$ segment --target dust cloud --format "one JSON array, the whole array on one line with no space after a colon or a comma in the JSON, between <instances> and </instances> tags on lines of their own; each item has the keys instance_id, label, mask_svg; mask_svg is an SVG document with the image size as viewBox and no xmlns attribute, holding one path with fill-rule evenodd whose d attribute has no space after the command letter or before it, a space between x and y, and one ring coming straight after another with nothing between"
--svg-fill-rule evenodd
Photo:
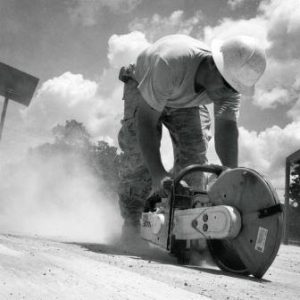
<instances>
[{"instance_id":1,"label":"dust cloud","mask_svg":"<svg viewBox=\"0 0 300 300\"><path fill-rule=\"evenodd\" d=\"M33 235L55 238L61 238L72 241L89 241L106 243L116 239L120 233L121 221L117 200L117 195L108 189L104 181L99 179L84 162L79 160L78 156L67 155L54 156L48 159L37 156L30 156L20 162L7 164L0 162L0 233L7 233Z\"/></svg>"}]
</instances>

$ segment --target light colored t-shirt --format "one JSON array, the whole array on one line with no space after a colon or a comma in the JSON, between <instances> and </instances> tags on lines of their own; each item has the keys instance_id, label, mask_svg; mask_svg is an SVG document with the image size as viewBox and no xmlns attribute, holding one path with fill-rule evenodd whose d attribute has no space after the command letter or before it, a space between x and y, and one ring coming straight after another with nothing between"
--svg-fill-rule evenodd
<instances>
[{"instance_id":1,"label":"light colored t-shirt","mask_svg":"<svg viewBox=\"0 0 300 300\"><path fill-rule=\"evenodd\" d=\"M240 95L227 88L222 89L208 95L205 90L197 94L195 90L195 76L199 65L205 56L212 55L208 48L205 44L198 40L185 35L170 35L160 39L143 51L137 58L135 73L135 77L139 84L138 87L145 101L154 109L161 112L165 106L176 108L192 107L211 103L214 102L214 111L215 117L220 118L237 120L240 102Z\"/></svg>"}]
</instances>

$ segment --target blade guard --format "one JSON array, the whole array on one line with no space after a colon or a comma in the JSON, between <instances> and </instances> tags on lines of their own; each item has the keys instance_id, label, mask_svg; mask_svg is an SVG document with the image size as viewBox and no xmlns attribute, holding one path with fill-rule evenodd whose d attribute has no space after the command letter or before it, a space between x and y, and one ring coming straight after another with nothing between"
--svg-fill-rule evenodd
<instances>
[{"instance_id":1,"label":"blade guard","mask_svg":"<svg viewBox=\"0 0 300 300\"><path fill-rule=\"evenodd\" d=\"M229 169L223 172L215 183L207 193L213 205L226 205L235 207L240 212L242 219L242 228L240 233L234 240L226 240L235 251L238 256L236 259L240 259L250 273L256 277L261 278L270 266L275 258L280 246L283 226L283 214L278 209L280 203L277 195L275 191L265 178L256 171L246 168L238 168L234 169ZM233 256L232 260L233 264L235 260Z\"/></svg>"}]
</instances>

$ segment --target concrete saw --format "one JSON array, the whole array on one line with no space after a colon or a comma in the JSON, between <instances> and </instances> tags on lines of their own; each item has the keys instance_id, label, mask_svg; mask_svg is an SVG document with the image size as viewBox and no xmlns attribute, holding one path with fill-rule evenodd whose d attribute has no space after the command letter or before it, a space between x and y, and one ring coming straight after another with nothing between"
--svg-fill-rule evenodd
<instances>
[{"instance_id":1,"label":"concrete saw","mask_svg":"<svg viewBox=\"0 0 300 300\"><path fill-rule=\"evenodd\" d=\"M219 268L225 271L237 274L250 275L261 278L271 265L275 258L281 242L283 227L283 208L274 189L268 180L257 171L247 168L239 168L231 169L213 165L192 165L184 169L180 173L174 180L172 190L168 198L152 197L147 200L141 219L141 234L142 238L167 250L177 257L179 263L188 264L190 259L191 245L205 240L210 254ZM206 189L195 187L191 187L183 183L185 178L196 172L213 173L215 179L210 182Z\"/></svg>"}]
</instances>

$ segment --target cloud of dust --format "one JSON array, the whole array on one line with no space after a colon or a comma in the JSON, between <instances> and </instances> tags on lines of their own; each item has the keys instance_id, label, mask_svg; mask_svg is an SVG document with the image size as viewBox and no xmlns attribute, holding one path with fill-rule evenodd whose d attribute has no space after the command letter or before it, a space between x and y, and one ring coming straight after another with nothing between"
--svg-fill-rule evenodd
<instances>
[{"instance_id":1,"label":"cloud of dust","mask_svg":"<svg viewBox=\"0 0 300 300\"><path fill-rule=\"evenodd\" d=\"M0 232L5 233L11 233L41 236L55 238L61 238L74 241L82 241L109 242L118 237L121 226L121 220L117 200L117 195L108 190L104 182L99 180L83 162L79 161L77 156L64 155L52 157L46 160L39 157L31 156L18 163L10 164L1 163L0 170Z\"/></svg>"}]
</instances>

